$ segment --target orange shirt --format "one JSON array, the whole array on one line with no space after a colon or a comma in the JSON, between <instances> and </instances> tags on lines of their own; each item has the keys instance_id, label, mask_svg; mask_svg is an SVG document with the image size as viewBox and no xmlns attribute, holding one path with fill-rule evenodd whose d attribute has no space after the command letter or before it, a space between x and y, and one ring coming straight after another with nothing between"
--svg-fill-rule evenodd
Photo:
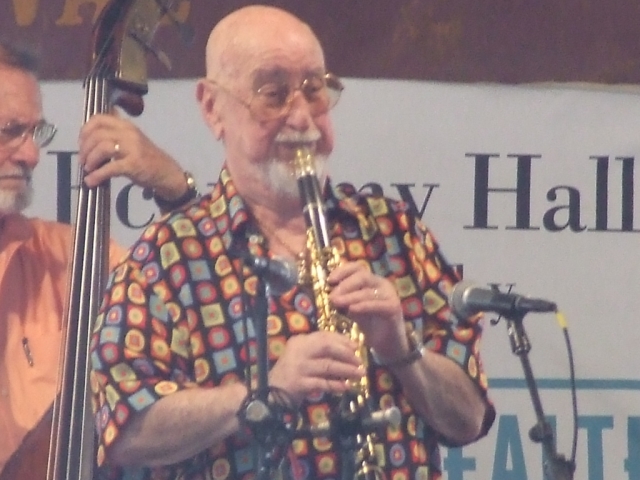
<instances>
[{"instance_id":1,"label":"orange shirt","mask_svg":"<svg viewBox=\"0 0 640 480\"><path fill-rule=\"evenodd\" d=\"M24 436L35 426L51 404L55 396L58 378L58 361L62 334L61 325L67 294L67 276L73 245L73 229L68 225L36 219L28 219L20 214L0 218L0 472L10 456L18 447ZM111 245L111 258L118 258L123 251ZM25 338L32 361L31 366L23 342Z\"/></svg>"}]
</instances>

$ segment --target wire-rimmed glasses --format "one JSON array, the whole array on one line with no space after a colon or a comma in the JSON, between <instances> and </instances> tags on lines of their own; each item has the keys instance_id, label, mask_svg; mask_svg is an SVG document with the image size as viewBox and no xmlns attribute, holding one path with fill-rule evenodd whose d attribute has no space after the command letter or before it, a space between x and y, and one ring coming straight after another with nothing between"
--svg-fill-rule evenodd
<instances>
[{"instance_id":1,"label":"wire-rimmed glasses","mask_svg":"<svg viewBox=\"0 0 640 480\"><path fill-rule=\"evenodd\" d=\"M338 77L330 73L324 75L310 76L304 79L298 87L292 88L290 84L285 82L278 83L270 82L263 85L253 92L251 99L247 101L237 95L228 87L212 79L206 78L207 81L219 87L248 108L254 118L259 121L268 121L284 117L289 113L296 92L300 91L309 105L310 113L314 117L325 113L331 109L337 104L344 86Z\"/></svg>"},{"instance_id":2,"label":"wire-rimmed glasses","mask_svg":"<svg viewBox=\"0 0 640 480\"><path fill-rule=\"evenodd\" d=\"M9 122L0 128L0 147L12 149L16 149L22 145L29 134L38 148L42 148L48 145L53 139L57 131L57 127L43 119L34 124L29 124L14 122Z\"/></svg>"}]
</instances>

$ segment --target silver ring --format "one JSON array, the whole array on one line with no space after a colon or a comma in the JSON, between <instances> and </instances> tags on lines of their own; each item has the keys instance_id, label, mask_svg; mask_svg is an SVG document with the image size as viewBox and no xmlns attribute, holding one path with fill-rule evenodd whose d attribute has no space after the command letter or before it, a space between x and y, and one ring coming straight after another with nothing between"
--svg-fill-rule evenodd
<instances>
[{"instance_id":1,"label":"silver ring","mask_svg":"<svg viewBox=\"0 0 640 480\"><path fill-rule=\"evenodd\" d=\"M377 288L373 288L373 295L374 299L378 300L379 298L379 292Z\"/></svg>"},{"instance_id":2,"label":"silver ring","mask_svg":"<svg viewBox=\"0 0 640 480\"><path fill-rule=\"evenodd\" d=\"M120 146L119 142L116 141L114 145L114 157L118 157L120 152Z\"/></svg>"}]
</instances>

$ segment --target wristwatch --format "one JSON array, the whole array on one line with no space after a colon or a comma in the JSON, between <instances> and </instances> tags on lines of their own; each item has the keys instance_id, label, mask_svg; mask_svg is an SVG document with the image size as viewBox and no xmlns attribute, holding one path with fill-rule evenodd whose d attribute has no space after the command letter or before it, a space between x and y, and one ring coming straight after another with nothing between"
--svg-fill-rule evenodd
<instances>
[{"instance_id":1,"label":"wristwatch","mask_svg":"<svg viewBox=\"0 0 640 480\"><path fill-rule=\"evenodd\" d=\"M423 357L425 346L418 333L414 330L407 329L407 335L410 351L405 355L391 359L382 359L375 353L374 349L370 349L372 358L377 365L390 368L396 368L408 366Z\"/></svg>"},{"instance_id":2,"label":"wristwatch","mask_svg":"<svg viewBox=\"0 0 640 480\"><path fill-rule=\"evenodd\" d=\"M185 205L194 199L199 195L195 179L191 173L191 172L185 170L184 173L187 189L184 194L177 198L172 200L167 200L159 196L154 192L153 198L156 204L163 213L167 213Z\"/></svg>"}]
</instances>

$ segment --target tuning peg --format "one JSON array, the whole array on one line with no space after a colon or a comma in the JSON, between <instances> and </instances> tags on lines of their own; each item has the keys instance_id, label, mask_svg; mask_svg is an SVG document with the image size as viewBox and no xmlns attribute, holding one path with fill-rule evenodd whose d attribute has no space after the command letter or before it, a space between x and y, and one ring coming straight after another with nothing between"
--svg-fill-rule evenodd
<instances>
[{"instance_id":1,"label":"tuning peg","mask_svg":"<svg viewBox=\"0 0 640 480\"><path fill-rule=\"evenodd\" d=\"M135 31L131 30L128 34L134 39L164 65L168 70L172 70L172 65L171 61L166 53L150 44L147 40L138 35Z\"/></svg>"},{"instance_id":2,"label":"tuning peg","mask_svg":"<svg viewBox=\"0 0 640 480\"><path fill-rule=\"evenodd\" d=\"M167 54L163 51L156 48L152 48L151 50L154 56L164 65L167 70L172 70L172 64L170 59Z\"/></svg>"}]
</instances>

